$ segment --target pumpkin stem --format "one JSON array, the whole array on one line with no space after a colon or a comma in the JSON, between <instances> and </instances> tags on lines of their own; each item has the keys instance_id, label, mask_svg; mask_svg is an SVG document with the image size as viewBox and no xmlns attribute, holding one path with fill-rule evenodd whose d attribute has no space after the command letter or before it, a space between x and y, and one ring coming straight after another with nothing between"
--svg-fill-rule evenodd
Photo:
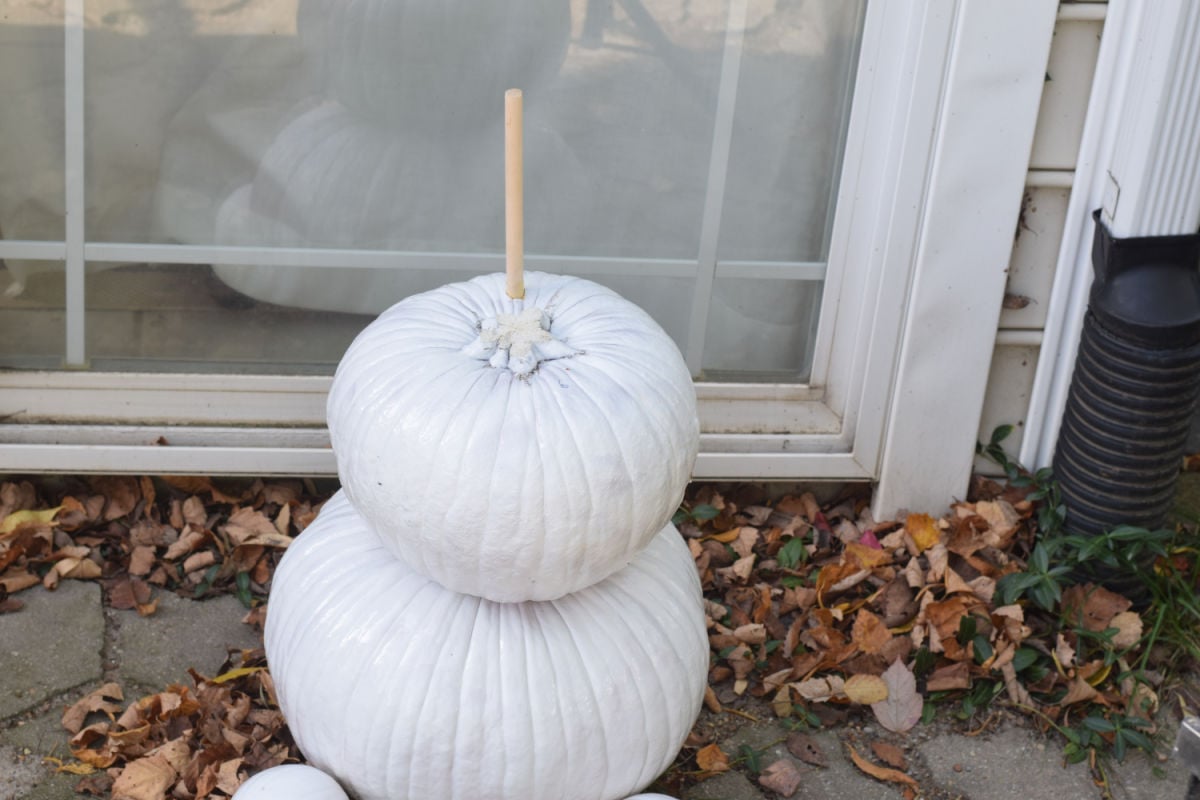
<instances>
[{"instance_id":1,"label":"pumpkin stem","mask_svg":"<svg viewBox=\"0 0 1200 800\"><path fill-rule=\"evenodd\" d=\"M519 378L527 377L544 361L575 356L582 352L557 339L550 331L550 318L541 308L528 308L515 314L502 313L481 322L479 338L462 348L464 354L476 359L488 361L492 367L509 370Z\"/></svg>"},{"instance_id":2,"label":"pumpkin stem","mask_svg":"<svg viewBox=\"0 0 1200 800\"><path fill-rule=\"evenodd\" d=\"M522 117L523 95L520 89L508 89L505 94L505 209L506 231L506 291L509 298L522 300L525 295L523 276L523 121Z\"/></svg>"}]
</instances>

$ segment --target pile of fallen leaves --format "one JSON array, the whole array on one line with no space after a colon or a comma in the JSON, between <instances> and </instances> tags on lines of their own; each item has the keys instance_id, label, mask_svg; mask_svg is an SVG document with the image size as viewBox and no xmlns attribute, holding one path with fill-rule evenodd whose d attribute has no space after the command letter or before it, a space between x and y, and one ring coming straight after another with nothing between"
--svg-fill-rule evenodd
<instances>
[{"instance_id":1,"label":"pile of fallen leaves","mask_svg":"<svg viewBox=\"0 0 1200 800\"><path fill-rule=\"evenodd\" d=\"M124 707L121 689L117 684L106 684L67 708L61 723L72 735L70 746L76 762L60 765L59 769L84 776L75 789L80 793L144 800L170 797L185 800L233 794L249 774L301 758L278 709L262 650L235 653L223 666L221 674L210 679L191 671L194 686L171 685L161 692L141 698ZM108 715L108 720L84 724L96 712Z\"/></svg>"},{"instance_id":2,"label":"pile of fallen leaves","mask_svg":"<svg viewBox=\"0 0 1200 800\"><path fill-rule=\"evenodd\" d=\"M1026 571L1036 535L1035 507L1022 490L978 480L973 501L956 503L942 519L914 513L897 520L872 520L867 495L855 495L821 507L811 493L768 502L761 487L698 487L675 518L694 556L703 583L712 660L705 705L714 713L750 708L792 721L797 731L867 713L886 730L902 734L933 714L935 701L960 704L967 722L998 704L1027 713L1040 724L1062 730L1080 720L1111 745L1118 730L1138 747L1150 742L1159 701L1153 683L1163 678L1152 669L1134 670L1132 664L1148 665L1142 650L1143 620L1129 599L1095 584L1067 586L1052 614L1024 600L1002 605L996 585L1007 576ZM674 789L727 769L729 757L714 743L693 739L675 766ZM906 774L849 751L854 763L871 776L917 788ZM786 797L794 776L762 773L759 782Z\"/></svg>"},{"instance_id":3,"label":"pile of fallen leaves","mask_svg":"<svg viewBox=\"0 0 1200 800\"><path fill-rule=\"evenodd\" d=\"M208 478L172 476L155 478L115 477L60 478L0 483L0 613L16 611L24 605L15 594L39 583L51 591L63 580L102 580L109 605L151 615L155 611L154 586L197 598L220 591L234 591L249 608L255 595L264 596L275 565L294 535L311 522L325 496L311 482L250 480L218 482Z\"/></svg>"},{"instance_id":4,"label":"pile of fallen leaves","mask_svg":"<svg viewBox=\"0 0 1200 800\"><path fill-rule=\"evenodd\" d=\"M936 703L956 704L961 717L982 728L975 716L1002 702L1059 731L1086 720L1099 739L1151 735L1158 699L1154 655L1142 650L1144 623L1128 598L1092 584L1067 587L1053 612L1022 599L1004 604L997 584L1028 569L1037 534L1036 507L1025 490L977 480L970 501L956 503L942 519L913 513L896 520L872 520L867 494L854 491L822 505L810 492L772 499L762 486L692 486L676 519L702 576L712 658L705 704L712 716L775 715L798 731L789 747L801 760L819 759L803 730L868 714L887 730L902 734L933 714ZM230 591L255 608L247 620L261 625L272 572L286 546L313 518L334 487L295 481L107 477L0 483L0 612L20 609L19 591L39 583L51 590L62 580L102 580L110 605L153 614L158 590L196 597ZM61 767L84 774L78 790L137 798L225 796L261 767L300 759L279 713L261 652L240 654L214 679L193 674L194 687L173 686L122 707L118 688L108 685L75 704L64 718L76 760ZM675 791L731 767L713 736L695 731L663 784ZM917 789L898 756L877 750L872 759L851 748L853 763L874 777ZM756 774L761 785L786 798L794 792L799 778L781 761Z\"/></svg>"}]
</instances>

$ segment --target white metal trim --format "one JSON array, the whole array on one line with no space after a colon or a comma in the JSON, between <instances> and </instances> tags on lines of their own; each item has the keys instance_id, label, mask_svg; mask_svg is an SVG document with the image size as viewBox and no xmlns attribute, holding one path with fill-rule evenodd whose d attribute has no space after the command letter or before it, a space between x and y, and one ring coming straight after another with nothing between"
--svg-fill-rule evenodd
<instances>
[{"instance_id":1,"label":"white metal trim","mask_svg":"<svg viewBox=\"0 0 1200 800\"><path fill-rule=\"evenodd\" d=\"M66 272L65 295L65 364L71 367L86 366L85 315L85 257L84 253L86 193L85 166L85 84L84 27L85 0L66 0L64 11L64 91L65 149L64 153L65 207L65 268Z\"/></svg>"},{"instance_id":2,"label":"white metal trim","mask_svg":"<svg viewBox=\"0 0 1200 800\"><path fill-rule=\"evenodd\" d=\"M1030 188L1055 188L1068 189L1073 186L1075 172L1068 170L1030 169L1026 177L1026 186Z\"/></svg>"},{"instance_id":3,"label":"white metal trim","mask_svg":"<svg viewBox=\"0 0 1200 800\"><path fill-rule=\"evenodd\" d=\"M718 246L732 138L748 0L732 0L729 6L721 66L705 199L703 208L698 253L698 270L692 292L691 314L684 354L687 365L692 375L699 375L701 369L717 262Z\"/></svg>"},{"instance_id":4,"label":"white metal trim","mask_svg":"<svg viewBox=\"0 0 1200 800\"><path fill-rule=\"evenodd\" d=\"M1107 2L1063 2L1058 6L1057 19L1063 22L1086 22L1105 21L1107 13Z\"/></svg>"},{"instance_id":5,"label":"white metal trim","mask_svg":"<svg viewBox=\"0 0 1200 800\"><path fill-rule=\"evenodd\" d=\"M66 261L67 251L66 243L61 241L5 240L0 240L0 259L46 260L51 261Z\"/></svg>"},{"instance_id":6,"label":"white metal trim","mask_svg":"<svg viewBox=\"0 0 1200 800\"><path fill-rule=\"evenodd\" d=\"M1187 0L1110 0L1076 168L1076 185L1070 200L1047 315L1042 352L1036 369L1019 461L1035 469L1051 463L1066 402L1093 274L1090 255L1093 236L1092 211L1107 204L1120 235L1142 235L1179 226L1187 230L1187 219L1181 209L1195 209L1196 175L1195 152L1182 144L1194 140L1200 116L1196 68L1200 60L1195 4ZM1161 154L1156 173L1138 173L1133 166L1168 141L1178 141L1182 135L1185 141ZM1119 169L1126 185L1113 207L1111 170ZM1146 113L1137 111L1143 103L1149 104ZM1174 196L1170 203L1157 200Z\"/></svg>"},{"instance_id":7,"label":"white metal trim","mask_svg":"<svg viewBox=\"0 0 1200 800\"><path fill-rule=\"evenodd\" d=\"M1055 5L1041 0L1016 0L1001 4L966 0L957 4L953 40L929 186L924 203L913 278L895 383L892 391L879 482L873 501L876 516L887 516L902 508L940 512L951 498L963 496L967 488L1001 308L1011 250L1025 184L1055 20Z\"/></svg>"},{"instance_id":8,"label":"white metal trim","mask_svg":"<svg viewBox=\"0 0 1200 800\"><path fill-rule=\"evenodd\" d=\"M158 446L154 445L127 446L72 444L7 444L0 447L0 472L79 473L117 473L135 471L142 474L266 474L282 476L331 476L336 474L336 462L332 451L324 448L272 446L258 447ZM849 454L799 453L720 453L702 452L696 462L693 478L705 480L870 480L871 474Z\"/></svg>"}]
</instances>

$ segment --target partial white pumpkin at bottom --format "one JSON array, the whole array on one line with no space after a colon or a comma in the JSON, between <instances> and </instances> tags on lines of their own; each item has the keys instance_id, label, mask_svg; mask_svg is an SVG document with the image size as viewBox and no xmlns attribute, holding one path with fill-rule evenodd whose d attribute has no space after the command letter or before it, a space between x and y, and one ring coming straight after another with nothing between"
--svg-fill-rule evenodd
<instances>
[{"instance_id":1,"label":"partial white pumpkin at bottom","mask_svg":"<svg viewBox=\"0 0 1200 800\"><path fill-rule=\"evenodd\" d=\"M350 800L346 794L335 780L324 772L310 766L293 764L274 767L254 775L241 785L234 795L234 800Z\"/></svg>"},{"instance_id":2,"label":"partial white pumpkin at bottom","mask_svg":"<svg viewBox=\"0 0 1200 800\"><path fill-rule=\"evenodd\" d=\"M395 560L339 492L287 552L274 577L266 631L266 649L279 700L297 743L311 764L327 771L360 800L619 800L647 786L671 763L700 710L709 661L700 589L690 552L673 526L666 526L629 565L597 585L554 601L502 604L451 592Z\"/></svg>"}]
</instances>

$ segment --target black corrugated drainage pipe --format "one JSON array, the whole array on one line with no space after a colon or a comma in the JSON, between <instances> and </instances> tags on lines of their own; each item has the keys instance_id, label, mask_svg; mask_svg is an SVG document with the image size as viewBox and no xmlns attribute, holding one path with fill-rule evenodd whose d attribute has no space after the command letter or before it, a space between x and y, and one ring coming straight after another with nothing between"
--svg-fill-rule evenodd
<instances>
[{"instance_id":1,"label":"black corrugated drainage pipe","mask_svg":"<svg viewBox=\"0 0 1200 800\"><path fill-rule=\"evenodd\" d=\"M1067 510L1067 530L1093 536L1123 524L1153 529L1163 526L1172 505L1180 464L1200 388L1200 234L1168 236L1114 238L1100 220L1097 210L1092 258L1095 275L1053 464Z\"/></svg>"}]
</instances>

